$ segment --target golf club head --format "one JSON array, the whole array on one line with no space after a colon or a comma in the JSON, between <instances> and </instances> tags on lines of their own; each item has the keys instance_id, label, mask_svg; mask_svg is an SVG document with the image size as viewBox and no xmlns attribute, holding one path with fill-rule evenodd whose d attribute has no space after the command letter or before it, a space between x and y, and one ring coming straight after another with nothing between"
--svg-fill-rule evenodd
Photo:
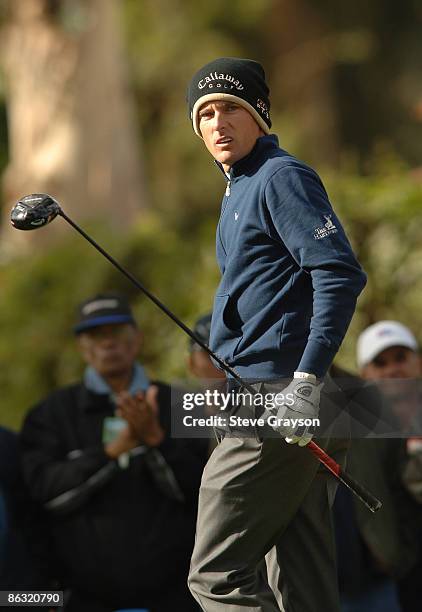
<instances>
[{"instance_id":1,"label":"golf club head","mask_svg":"<svg viewBox=\"0 0 422 612\"><path fill-rule=\"evenodd\" d=\"M21 230L33 230L43 226L51 222L61 211L59 204L54 198L47 194L31 194L23 197L16 203L11 212L11 222L14 227Z\"/></svg>"}]
</instances>

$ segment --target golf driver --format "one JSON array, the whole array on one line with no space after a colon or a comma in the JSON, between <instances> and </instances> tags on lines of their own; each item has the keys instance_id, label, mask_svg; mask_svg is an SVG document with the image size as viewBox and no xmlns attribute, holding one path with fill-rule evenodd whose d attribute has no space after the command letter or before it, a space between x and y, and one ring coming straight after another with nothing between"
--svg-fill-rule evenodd
<instances>
[{"instance_id":1,"label":"golf driver","mask_svg":"<svg viewBox=\"0 0 422 612\"><path fill-rule=\"evenodd\" d=\"M51 196L47 194L31 194L20 199L11 211L11 223L16 229L27 230L33 230L48 224L58 216L63 218L96 249L142 292L148 297L188 335L196 343L211 356L214 361L242 386L248 390L251 394L255 394L255 389L240 377L233 368L217 355L157 298L146 288L128 271L123 267L63 212L58 202ZM376 512L383 504L376 498L359 483L354 480L346 471L319 446L312 441L306 446L314 455L335 477L352 491L365 505L372 512Z\"/></svg>"}]
</instances>

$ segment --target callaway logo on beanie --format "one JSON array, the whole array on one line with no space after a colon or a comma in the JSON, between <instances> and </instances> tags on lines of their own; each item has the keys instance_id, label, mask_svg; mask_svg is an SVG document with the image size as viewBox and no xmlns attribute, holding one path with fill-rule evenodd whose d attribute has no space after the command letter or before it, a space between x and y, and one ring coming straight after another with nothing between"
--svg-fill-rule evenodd
<instances>
[{"instance_id":1,"label":"callaway logo on beanie","mask_svg":"<svg viewBox=\"0 0 422 612\"><path fill-rule=\"evenodd\" d=\"M259 63L249 59L231 58L219 58L207 64L195 74L189 85L187 98L190 116L195 133L201 137L198 112L200 107L205 103L214 100L224 100L233 101L248 110L265 133L269 133L271 127L269 93L269 89L265 81L265 73L263 68Z\"/></svg>"}]
</instances>

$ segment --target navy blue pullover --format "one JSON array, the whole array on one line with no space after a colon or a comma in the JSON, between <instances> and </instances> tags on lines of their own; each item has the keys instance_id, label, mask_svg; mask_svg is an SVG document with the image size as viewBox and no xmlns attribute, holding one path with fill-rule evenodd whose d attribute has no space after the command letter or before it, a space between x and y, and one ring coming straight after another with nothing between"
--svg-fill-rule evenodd
<instances>
[{"instance_id":1,"label":"navy blue pullover","mask_svg":"<svg viewBox=\"0 0 422 612\"><path fill-rule=\"evenodd\" d=\"M233 366L239 375L250 380L271 380L291 376L295 370L311 373L321 377L326 373L344 337L355 309L356 301L366 282L366 277L355 257L344 231L332 208L322 182L315 171L280 148L275 134L259 138L250 154L232 166L223 202L216 237L217 258L222 277L215 297L209 346L221 357Z\"/></svg>"}]
</instances>

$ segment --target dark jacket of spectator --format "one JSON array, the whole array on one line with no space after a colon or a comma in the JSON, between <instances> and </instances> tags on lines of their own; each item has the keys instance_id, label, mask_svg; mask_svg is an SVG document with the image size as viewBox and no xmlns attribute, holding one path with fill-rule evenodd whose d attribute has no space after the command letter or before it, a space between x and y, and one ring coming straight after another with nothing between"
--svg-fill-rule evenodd
<instances>
[{"instance_id":1,"label":"dark jacket of spectator","mask_svg":"<svg viewBox=\"0 0 422 612\"><path fill-rule=\"evenodd\" d=\"M347 461L348 471L383 503L382 507L374 516L344 488L339 488L334 506L340 591L348 595L359 594L370 585L384 577L397 579L405 575L415 564L418 553L418 533L416 505L402 485L401 476L406 461L405 440L398 438L371 438L371 429L376 430L379 420L386 421L390 426L393 420L393 414L387 415L388 405L375 386L334 366L331 373L348 398L348 404L352 425L352 439Z\"/></svg>"},{"instance_id":2,"label":"dark jacket of spectator","mask_svg":"<svg viewBox=\"0 0 422 612\"><path fill-rule=\"evenodd\" d=\"M152 448L140 446L130 451L127 464L110 459L104 452L102 434L104 418L113 416L115 407L108 396L92 392L81 383L56 391L32 410L28 415L21 434L24 475L32 496L48 513L53 544L59 563L58 567L61 584L94 600L106 602L111 608L141 606L154 610L182 609L186 612L198 609L185 584L194 537L197 496L202 470L206 460L207 447L203 440L183 440L170 438L170 387L154 382L158 387L158 404L161 424L167 435L160 446Z\"/></svg>"}]
</instances>

